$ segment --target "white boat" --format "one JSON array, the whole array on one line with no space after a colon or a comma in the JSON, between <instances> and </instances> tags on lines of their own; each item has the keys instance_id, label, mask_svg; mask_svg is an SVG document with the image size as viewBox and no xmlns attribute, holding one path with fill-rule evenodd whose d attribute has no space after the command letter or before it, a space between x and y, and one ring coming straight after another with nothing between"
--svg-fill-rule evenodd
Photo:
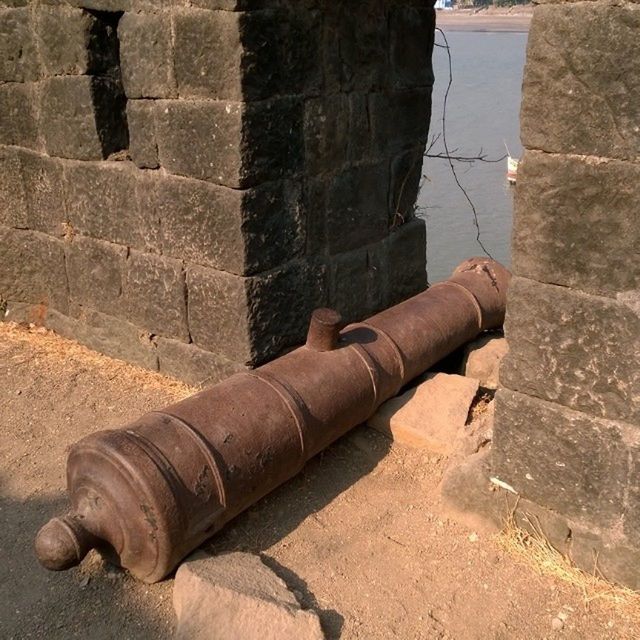
<instances>
[{"instance_id":1,"label":"white boat","mask_svg":"<svg viewBox=\"0 0 640 640\"><path fill-rule=\"evenodd\" d=\"M515 184L517 180L517 175L519 160L508 155L507 158L507 179L510 184Z\"/></svg>"}]
</instances>

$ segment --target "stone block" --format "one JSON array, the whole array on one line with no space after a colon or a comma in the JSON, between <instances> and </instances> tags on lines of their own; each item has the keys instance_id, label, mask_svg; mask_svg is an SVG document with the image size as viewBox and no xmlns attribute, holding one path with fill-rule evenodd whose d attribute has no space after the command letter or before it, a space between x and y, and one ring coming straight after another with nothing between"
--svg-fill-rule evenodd
<instances>
[{"instance_id":1,"label":"stone block","mask_svg":"<svg viewBox=\"0 0 640 640\"><path fill-rule=\"evenodd\" d=\"M325 71L325 89L329 92L361 90L368 91L386 86L388 80L387 53L389 46L387 17L383 2L352 3L336 2L325 10L322 48ZM380 52L386 52L383 57Z\"/></svg>"},{"instance_id":2,"label":"stone block","mask_svg":"<svg viewBox=\"0 0 640 640\"><path fill-rule=\"evenodd\" d=\"M24 151L21 155L22 175L27 207L27 218L29 229L45 232L57 236L63 236L65 232L64 224L67 219L67 207L63 164L59 160L35 153Z\"/></svg>"},{"instance_id":3,"label":"stone block","mask_svg":"<svg viewBox=\"0 0 640 640\"><path fill-rule=\"evenodd\" d=\"M242 15L231 11L185 10L174 15L175 42L175 71L177 83L181 97L190 98L214 98L222 100L243 101L243 64L245 53L241 32Z\"/></svg>"},{"instance_id":4,"label":"stone block","mask_svg":"<svg viewBox=\"0 0 640 640\"><path fill-rule=\"evenodd\" d=\"M395 304L415 295L426 289L427 285L426 260L426 224L424 220L416 218L405 223L391 231L386 240L388 266L387 271L389 295L387 305Z\"/></svg>"},{"instance_id":5,"label":"stone block","mask_svg":"<svg viewBox=\"0 0 640 640\"><path fill-rule=\"evenodd\" d=\"M390 225L397 226L409 221L414 217L416 204L422 178L422 171L424 147L419 147L401 153L392 158L390 169L390 180L389 199Z\"/></svg>"},{"instance_id":6,"label":"stone block","mask_svg":"<svg viewBox=\"0 0 640 640\"><path fill-rule=\"evenodd\" d=\"M0 246L2 250L2 258L0 262L0 298L6 301L27 302L42 306L46 308L52 307L64 313L68 307L68 293L65 263L64 246L62 242L47 235L35 231L15 230L0 226Z\"/></svg>"},{"instance_id":7,"label":"stone block","mask_svg":"<svg viewBox=\"0 0 640 640\"><path fill-rule=\"evenodd\" d=\"M252 338L252 324L250 314L250 303L247 293L246 279L232 274L196 266L190 266L187 271L188 307L188 321L192 339L197 347L218 354L227 359L241 363L250 363L254 356L251 344ZM267 302L255 299L252 304L258 305Z\"/></svg>"},{"instance_id":8,"label":"stone block","mask_svg":"<svg viewBox=\"0 0 640 640\"><path fill-rule=\"evenodd\" d=\"M326 202L330 179L312 177L308 177L303 181L302 194L302 216L306 239L306 255L319 255L324 253L326 245L326 227L327 223L326 210Z\"/></svg>"},{"instance_id":9,"label":"stone block","mask_svg":"<svg viewBox=\"0 0 640 640\"><path fill-rule=\"evenodd\" d=\"M600 417L640 424L640 404L636 401L640 394L640 313L631 306L615 300L588 295L562 287L543 284L517 277L511 280L505 329L510 349L503 362L500 373L501 384L506 387Z\"/></svg>"},{"instance_id":10,"label":"stone block","mask_svg":"<svg viewBox=\"0 0 640 640\"><path fill-rule=\"evenodd\" d=\"M45 320L45 326L63 336L76 341L99 353L156 371L158 370L158 358L155 345L150 335L132 324L116 317L86 308L81 308L77 318L72 318L56 313L49 312Z\"/></svg>"},{"instance_id":11,"label":"stone block","mask_svg":"<svg viewBox=\"0 0 640 640\"><path fill-rule=\"evenodd\" d=\"M220 101L159 101L156 119L158 148L160 164L170 172L180 175L192 177L234 187L240 187L243 166L241 143L243 136L243 116L244 106L240 103L227 103Z\"/></svg>"},{"instance_id":12,"label":"stone block","mask_svg":"<svg viewBox=\"0 0 640 640\"><path fill-rule=\"evenodd\" d=\"M39 50L41 55L44 74L50 76L114 73L118 65L118 57L117 16L107 17L95 14L79 8L59 4L55 6L39 5L34 10L35 19L34 24Z\"/></svg>"},{"instance_id":13,"label":"stone block","mask_svg":"<svg viewBox=\"0 0 640 640\"><path fill-rule=\"evenodd\" d=\"M311 99L306 101L304 107L304 133L305 155L305 169L310 175L331 174L341 170L348 158L350 143L350 102L349 97L343 94Z\"/></svg>"},{"instance_id":14,"label":"stone block","mask_svg":"<svg viewBox=\"0 0 640 640\"><path fill-rule=\"evenodd\" d=\"M197 387L202 387L215 384L235 374L246 370L245 366L229 361L218 355L201 349L192 344L187 344L180 341L159 337L155 340L157 347L157 352L159 360L159 369L161 373Z\"/></svg>"},{"instance_id":15,"label":"stone block","mask_svg":"<svg viewBox=\"0 0 640 640\"><path fill-rule=\"evenodd\" d=\"M472 402L475 397L479 387L478 381L460 376L437 373L428 375L424 381L403 394L384 403L367 422L369 426L389 436L395 441L408 446L427 449L436 453L447 455L453 451L454 444L465 427Z\"/></svg>"},{"instance_id":16,"label":"stone block","mask_svg":"<svg viewBox=\"0 0 640 640\"><path fill-rule=\"evenodd\" d=\"M249 365L257 365L277 355L284 349L302 342L306 333L311 312L325 301L325 273L322 265L310 264L300 261L293 261L284 266L256 276L245 277L195 266L188 268L187 275L189 325L193 342L201 348L219 354L230 360Z\"/></svg>"},{"instance_id":17,"label":"stone block","mask_svg":"<svg viewBox=\"0 0 640 640\"><path fill-rule=\"evenodd\" d=\"M369 104L373 145L375 149L382 149L387 152L413 148L426 143L431 115L431 89L415 89L381 93L372 93L369 97ZM397 116L402 113L402 117Z\"/></svg>"},{"instance_id":18,"label":"stone block","mask_svg":"<svg viewBox=\"0 0 640 640\"><path fill-rule=\"evenodd\" d=\"M31 25L30 13L28 7L0 8L0 82L26 82L38 80L40 73L40 65Z\"/></svg>"},{"instance_id":19,"label":"stone block","mask_svg":"<svg viewBox=\"0 0 640 640\"><path fill-rule=\"evenodd\" d=\"M629 256L640 255L640 226L637 222L637 203L640 199L640 165L629 162L557 155L528 151L520 165L513 239L513 254L514 272L523 277L578 289L598 295L614 296L618 292L640 290L640 260L630 260Z\"/></svg>"},{"instance_id":20,"label":"stone block","mask_svg":"<svg viewBox=\"0 0 640 640\"><path fill-rule=\"evenodd\" d=\"M155 169L159 167L158 150L156 135L155 110L155 102L151 100L127 100L127 118L129 133L129 153L132 160L138 167L143 168Z\"/></svg>"},{"instance_id":21,"label":"stone block","mask_svg":"<svg viewBox=\"0 0 640 640\"><path fill-rule=\"evenodd\" d=\"M304 640L324 640L318 616L314 612L302 610L295 597L280 578L263 564L259 556L246 553L235 552L216 557L200 552L191 556L179 568L176 574L173 595L173 602L178 622L175 634L176 640L204 640L210 638L212 628L218 640L258 640L281 640L285 638Z\"/></svg>"},{"instance_id":22,"label":"stone block","mask_svg":"<svg viewBox=\"0 0 640 640\"><path fill-rule=\"evenodd\" d=\"M175 81L173 75L173 59L171 25L168 13L149 14L125 13L120 20L118 27L118 34L120 41L120 56L122 80L127 98L167 98L176 96ZM176 45L178 49L184 45L178 39L179 18L176 16ZM200 41L197 32L192 32L193 43ZM225 62L231 64L230 60Z\"/></svg>"},{"instance_id":23,"label":"stone block","mask_svg":"<svg viewBox=\"0 0 640 640\"><path fill-rule=\"evenodd\" d=\"M160 101L157 115L157 130L160 161L163 167L175 174L192 177L236 188L247 188L259 183L292 175L301 169L303 158L302 125L302 110L300 101L286 98L273 101L246 104L208 100L198 101Z\"/></svg>"},{"instance_id":24,"label":"stone block","mask_svg":"<svg viewBox=\"0 0 640 640\"><path fill-rule=\"evenodd\" d=\"M389 225L388 218L388 163L373 164L347 169L336 176L331 183L327 197L327 239L329 251L333 254L351 250L380 240L388 234Z\"/></svg>"},{"instance_id":25,"label":"stone block","mask_svg":"<svg viewBox=\"0 0 640 640\"><path fill-rule=\"evenodd\" d=\"M34 84L7 83L0 85L0 144L13 145L34 149L38 149L40 145L37 116L34 108L35 104L36 88Z\"/></svg>"},{"instance_id":26,"label":"stone block","mask_svg":"<svg viewBox=\"0 0 640 640\"><path fill-rule=\"evenodd\" d=\"M158 253L160 242L159 236L160 230L156 200L163 179L138 171L132 164L123 162L80 163L68 161L65 165L67 195L69 204L68 219L74 231L80 234L146 251Z\"/></svg>"},{"instance_id":27,"label":"stone block","mask_svg":"<svg viewBox=\"0 0 640 640\"><path fill-rule=\"evenodd\" d=\"M302 94L319 85L320 69L318 47L320 25L317 13L283 8L274 8L266 11L234 13L227 11L186 11L175 14L176 54L176 73L181 97L204 97L240 101L264 100L279 95L291 95Z\"/></svg>"},{"instance_id":28,"label":"stone block","mask_svg":"<svg viewBox=\"0 0 640 640\"><path fill-rule=\"evenodd\" d=\"M126 102L120 84L112 78L96 76L61 76L46 80L42 83L41 100L41 126L46 149L49 155L82 160L96 160L107 158L110 154L128 147L128 137L125 112Z\"/></svg>"},{"instance_id":29,"label":"stone block","mask_svg":"<svg viewBox=\"0 0 640 640\"><path fill-rule=\"evenodd\" d=\"M122 293L124 314L129 321L153 334L177 338L186 341L189 337L187 322L186 283L182 263L178 261L134 251L130 251L123 268L122 279Z\"/></svg>"},{"instance_id":30,"label":"stone block","mask_svg":"<svg viewBox=\"0 0 640 640\"><path fill-rule=\"evenodd\" d=\"M640 13L632 3L615 6L592 2L545 5L537 8L534 14L528 39L528 58L525 72L521 118L521 137L525 147L552 152L635 159L640 155L640 78L636 72L635 62L640 56L640 40L637 36L640 25Z\"/></svg>"},{"instance_id":31,"label":"stone block","mask_svg":"<svg viewBox=\"0 0 640 640\"><path fill-rule=\"evenodd\" d=\"M490 333L481 336L464 347L462 367L460 373L465 376L478 380L481 387L488 389L497 389L499 385L499 368L503 359L508 352L508 345L506 339L500 335L494 333Z\"/></svg>"},{"instance_id":32,"label":"stone block","mask_svg":"<svg viewBox=\"0 0 640 640\"><path fill-rule=\"evenodd\" d=\"M158 208L162 229L162 246L165 254L194 263L242 275L248 275L273 268L303 252L303 238L299 210L300 196L295 185L282 182L266 183L253 189L241 191L193 180L175 178L159 181Z\"/></svg>"},{"instance_id":33,"label":"stone block","mask_svg":"<svg viewBox=\"0 0 640 640\"><path fill-rule=\"evenodd\" d=\"M330 265L330 305L339 311L344 321L349 322L360 321L387 306L388 291L387 286L387 274L386 247L382 241L368 246L333 256Z\"/></svg>"},{"instance_id":34,"label":"stone block","mask_svg":"<svg viewBox=\"0 0 640 640\"><path fill-rule=\"evenodd\" d=\"M69 294L71 301L80 306L89 310L99 311L112 316L120 315L122 311L122 303L123 275L127 253L127 249L121 246L80 236L76 236L66 249L66 262L69 284Z\"/></svg>"},{"instance_id":35,"label":"stone block","mask_svg":"<svg viewBox=\"0 0 640 640\"><path fill-rule=\"evenodd\" d=\"M616 526L624 510L624 496L629 480L629 454L638 455L637 428L624 423L604 420L526 395L505 389L497 391L493 447L493 473L522 496L538 504L581 522L605 528Z\"/></svg>"},{"instance_id":36,"label":"stone block","mask_svg":"<svg viewBox=\"0 0 640 640\"><path fill-rule=\"evenodd\" d=\"M18 149L6 147L0 147L0 225L8 227L24 229L28 229L27 200L23 180L21 154Z\"/></svg>"},{"instance_id":37,"label":"stone block","mask_svg":"<svg viewBox=\"0 0 640 640\"><path fill-rule=\"evenodd\" d=\"M433 70L431 60L434 43L435 27L435 10L431 8L419 8L408 6L402 6L391 9L389 30L390 38L390 57L392 81L395 88L432 87L434 82Z\"/></svg>"},{"instance_id":38,"label":"stone block","mask_svg":"<svg viewBox=\"0 0 640 640\"><path fill-rule=\"evenodd\" d=\"M269 101L248 104L245 110L243 143L241 147L244 160L239 186L248 187L266 181L274 180L299 174L304 169L303 103L301 99L288 97Z\"/></svg>"}]
</instances>

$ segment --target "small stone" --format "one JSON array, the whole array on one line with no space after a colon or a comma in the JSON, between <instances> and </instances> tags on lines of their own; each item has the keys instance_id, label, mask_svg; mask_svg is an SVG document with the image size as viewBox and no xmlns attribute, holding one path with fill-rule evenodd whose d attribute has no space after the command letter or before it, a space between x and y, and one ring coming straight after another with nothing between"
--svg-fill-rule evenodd
<instances>
[{"instance_id":1,"label":"small stone","mask_svg":"<svg viewBox=\"0 0 640 640\"><path fill-rule=\"evenodd\" d=\"M213 629L218 640L231 640L239 638L245 640L295 638L299 640L324 640L318 616L314 612L302 610L295 596L281 579L265 566L258 556L246 553L230 553L215 557L199 551L181 565L176 574L173 595L174 607L177 615L176 640L203 640L211 638Z\"/></svg>"},{"instance_id":2,"label":"small stone","mask_svg":"<svg viewBox=\"0 0 640 640\"><path fill-rule=\"evenodd\" d=\"M429 375L424 382L400 396L392 399L382 405L373 417L368 420L368 424L379 431L391 436L393 440L416 448L423 447L435 453L447 455L451 453L456 439L466 422L471 404L478 390L478 381L460 376L438 373Z\"/></svg>"},{"instance_id":3,"label":"small stone","mask_svg":"<svg viewBox=\"0 0 640 640\"><path fill-rule=\"evenodd\" d=\"M479 537L477 533L473 532L475 533L471 533L468 537L468 540L473 543L477 542L479 541Z\"/></svg>"},{"instance_id":4,"label":"small stone","mask_svg":"<svg viewBox=\"0 0 640 640\"><path fill-rule=\"evenodd\" d=\"M563 620L558 617L554 617L552 620L551 625L553 630L555 631L559 631L563 629L564 628L564 624Z\"/></svg>"}]
</instances>

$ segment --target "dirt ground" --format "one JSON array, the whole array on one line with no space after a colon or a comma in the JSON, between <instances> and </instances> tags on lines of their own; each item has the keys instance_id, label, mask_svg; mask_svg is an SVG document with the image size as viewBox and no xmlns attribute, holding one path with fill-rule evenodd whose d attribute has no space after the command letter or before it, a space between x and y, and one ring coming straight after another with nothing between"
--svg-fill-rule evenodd
<instances>
[{"instance_id":1,"label":"dirt ground","mask_svg":"<svg viewBox=\"0 0 640 640\"><path fill-rule=\"evenodd\" d=\"M614 609L592 605L587 609L579 589L540 575L502 550L493 536L475 533L451 521L437 510L437 488L445 463L437 456L393 446L379 433L360 427L310 463L303 473L239 518L206 546L212 551L245 550L261 553L264 561L288 582L303 605L318 611L328 638L379 640L385 639L532 640L547 638L612 639L639 637L630 621ZM116 426L192 392L185 386L95 354L44 331L0 324L0 556L0 637L4 640L25 638L160 639L172 636L171 579L150 587L136 582L123 572L103 565L98 556L89 557L81 568L55 575L38 567L31 548L36 531L49 517L65 509L64 484L65 449L80 437L100 428ZM560 612L566 619L563 630L553 630L552 621Z\"/></svg>"}]
</instances>

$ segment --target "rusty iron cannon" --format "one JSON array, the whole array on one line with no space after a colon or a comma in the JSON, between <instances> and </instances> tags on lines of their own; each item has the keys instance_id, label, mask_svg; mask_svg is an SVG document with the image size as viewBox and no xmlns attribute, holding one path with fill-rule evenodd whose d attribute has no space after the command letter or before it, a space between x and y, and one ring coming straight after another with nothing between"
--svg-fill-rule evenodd
<instances>
[{"instance_id":1,"label":"rusty iron cannon","mask_svg":"<svg viewBox=\"0 0 640 640\"><path fill-rule=\"evenodd\" d=\"M483 331L503 325L509 272L493 260L477 258L461 263L450 279L369 319L342 329L339 313L325 308L313 312L305 345L253 371L238 374L179 403L147 414L120 430L102 431L86 437L71 448L67 464L67 480L72 512L53 519L38 532L35 545L40 563L50 570L63 570L78 564L92 547L145 582L160 581L189 553L244 510L300 471L306 462L352 428L368 419L383 402L397 394L406 383Z\"/></svg>"}]
</instances>

